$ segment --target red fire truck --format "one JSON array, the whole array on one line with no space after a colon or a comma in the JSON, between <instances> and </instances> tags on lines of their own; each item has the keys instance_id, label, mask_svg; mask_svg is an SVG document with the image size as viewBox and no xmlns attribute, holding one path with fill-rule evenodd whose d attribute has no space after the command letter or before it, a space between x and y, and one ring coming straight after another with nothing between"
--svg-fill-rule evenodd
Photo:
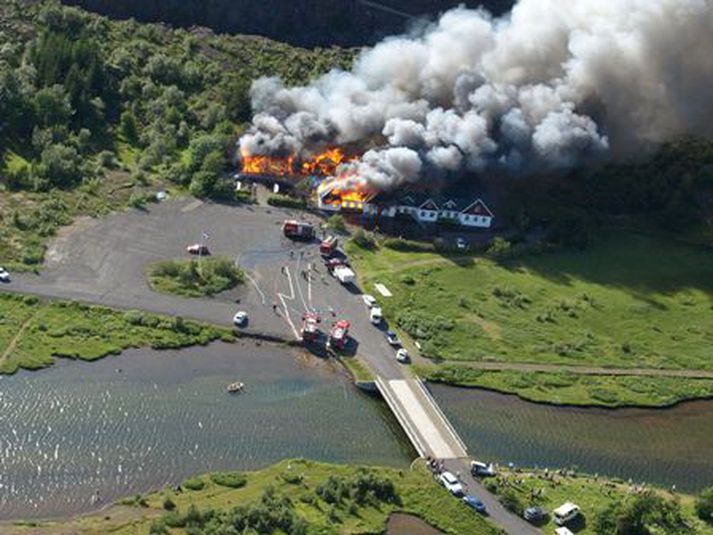
<instances>
[{"instance_id":1,"label":"red fire truck","mask_svg":"<svg viewBox=\"0 0 713 535\"><path fill-rule=\"evenodd\" d=\"M307 222L303 222L294 220L285 220L282 228L285 236L291 239L304 240L308 241L314 239L315 233L313 225Z\"/></svg>"},{"instance_id":2,"label":"red fire truck","mask_svg":"<svg viewBox=\"0 0 713 535\"><path fill-rule=\"evenodd\" d=\"M321 242L320 247L320 254L324 256L329 256L333 254L336 249L338 245L338 238L332 236L328 236Z\"/></svg>"},{"instance_id":3,"label":"red fire truck","mask_svg":"<svg viewBox=\"0 0 713 535\"><path fill-rule=\"evenodd\" d=\"M343 350L346 345L348 338L348 334L350 323L345 320L339 320L332 325L327 346L330 348L338 351Z\"/></svg>"},{"instance_id":4,"label":"red fire truck","mask_svg":"<svg viewBox=\"0 0 713 535\"><path fill-rule=\"evenodd\" d=\"M303 320L301 332L302 338L304 343L314 343L319 339L320 333L318 326L319 318L315 313L308 313L303 316Z\"/></svg>"}]
</instances>

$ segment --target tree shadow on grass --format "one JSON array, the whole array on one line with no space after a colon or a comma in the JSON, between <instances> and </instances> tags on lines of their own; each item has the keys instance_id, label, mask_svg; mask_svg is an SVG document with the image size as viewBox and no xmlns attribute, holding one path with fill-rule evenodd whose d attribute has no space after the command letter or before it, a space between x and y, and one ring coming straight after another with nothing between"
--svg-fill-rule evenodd
<instances>
[{"instance_id":1,"label":"tree shadow on grass","mask_svg":"<svg viewBox=\"0 0 713 535\"><path fill-rule=\"evenodd\" d=\"M684 290L701 290L713 298L713 252L705 248L673 242L665 237L627 232L610 232L598 238L587 250L568 250L539 254L531 254L499 261L500 266L512 272L530 272L543 277L552 282L563 285L572 285L576 280L621 289L658 308L663 306L654 296L659 295L671 295Z\"/></svg>"}]
</instances>

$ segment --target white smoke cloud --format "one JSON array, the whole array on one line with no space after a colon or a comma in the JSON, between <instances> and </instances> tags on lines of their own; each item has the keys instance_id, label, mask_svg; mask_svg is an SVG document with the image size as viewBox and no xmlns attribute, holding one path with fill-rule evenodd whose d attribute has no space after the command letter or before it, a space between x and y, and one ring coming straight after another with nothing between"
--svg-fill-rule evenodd
<instances>
[{"instance_id":1,"label":"white smoke cloud","mask_svg":"<svg viewBox=\"0 0 713 535\"><path fill-rule=\"evenodd\" d=\"M382 146L368 151L359 163L348 166L344 172L354 177L354 172L377 188L391 188L451 172L476 171L497 165L511 169L568 167L594 158L627 156L640 153L683 132L708 137L713 133L713 0L567 0L520 0L509 15L497 20L483 10L453 9L417 34L390 38L361 54L351 72L332 71L306 87L287 88L275 77L254 82L251 93L255 115L251 129L240 141L241 149L258 154L307 154L330 145L359 142Z\"/></svg>"}]
</instances>

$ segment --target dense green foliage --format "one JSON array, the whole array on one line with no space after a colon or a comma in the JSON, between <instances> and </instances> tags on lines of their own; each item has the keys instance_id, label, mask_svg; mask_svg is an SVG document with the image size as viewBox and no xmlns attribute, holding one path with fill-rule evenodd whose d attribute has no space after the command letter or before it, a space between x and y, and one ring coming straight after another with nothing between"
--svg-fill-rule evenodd
<instances>
[{"instance_id":1,"label":"dense green foliage","mask_svg":"<svg viewBox=\"0 0 713 535\"><path fill-rule=\"evenodd\" d=\"M612 502L604 509L597 514L595 525L595 534L600 535L652 535L658 533L665 533L671 535L694 534L695 530L688 525L677 502L667 499L651 491L646 491L626 501Z\"/></svg>"},{"instance_id":2,"label":"dense green foliage","mask_svg":"<svg viewBox=\"0 0 713 535\"><path fill-rule=\"evenodd\" d=\"M295 198L284 195L272 195L267 199L267 203L272 206L279 207L289 208L294 209L302 209L306 208L306 203L303 199Z\"/></svg>"},{"instance_id":3,"label":"dense green foliage","mask_svg":"<svg viewBox=\"0 0 713 535\"><path fill-rule=\"evenodd\" d=\"M205 257L199 260L193 259L159 261L149 266L148 275L151 286L156 291L192 297L196 297L213 295L235 287L243 281L244 275L242 271L231 259L223 257Z\"/></svg>"},{"instance_id":4,"label":"dense green foliage","mask_svg":"<svg viewBox=\"0 0 713 535\"><path fill-rule=\"evenodd\" d=\"M56 357L76 358L86 360L94 360L112 354L116 354L129 347L152 347L158 349L178 348L198 344L206 344L217 339L232 340L233 336L230 330L217 327L210 327L190 321L134 311L120 312L103 307L60 301L43 302L34 297L0 293L0 373L13 373L20 368L37 369L50 366Z\"/></svg>"},{"instance_id":5,"label":"dense green foliage","mask_svg":"<svg viewBox=\"0 0 713 535\"><path fill-rule=\"evenodd\" d=\"M712 525L713 525L713 487L708 487L701 492L697 498L695 508L697 516L702 520Z\"/></svg>"},{"instance_id":6,"label":"dense green foliage","mask_svg":"<svg viewBox=\"0 0 713 535\"><path fill-rule=\"evenodd\" d=\"M704 228L703 239L709 246L713 242L713 142L685 137L662 146L653 156L642 155L636 161L575 169L565 175L549 175L530 177L526 180L513 180L508 186L507 200L502 212L521 233L514 236L521 239L528 230L546 228L544 239L555 244L583 247L589 244L601 222L618 216L637 214L653 220L662 228L672 231L688 231Z\"/></svg>"}]
</instances>

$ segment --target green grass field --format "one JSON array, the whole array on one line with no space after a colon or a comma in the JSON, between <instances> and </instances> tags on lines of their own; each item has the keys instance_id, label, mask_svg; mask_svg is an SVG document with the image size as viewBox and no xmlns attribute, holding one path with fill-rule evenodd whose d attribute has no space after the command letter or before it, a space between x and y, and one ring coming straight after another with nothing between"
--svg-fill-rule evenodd
<instances>
[{"instance_id":1,"label":"green grass field","mask_svg":"<svg viewBox=\"0 0 713 535\"><path fill-rule=\"evenodd\" d=\"M395 296L381 301L388 321L421 345L423 355L452 364L471 362L529 363L617 368L713 370L713 250L679 243L662 236L610 230L589 249L529 255L502 261L472 256L453 257L426 252L399 252L383 247L373 252L349 244L349 252L355 262L364 291L373 292L374 282L384 283ZM689 388L675 388L672 396L634 396L625 401L644 404L660 404L661 400L710 395L710 383L701 388L692 388L692 396L681 395ZM517 385L516 376L484 374L483 379L475 382L472 375L464 384L497 385L506 391L521 392L527 388ZM538 399L547 399L553 391L561 392L561 402L602 402L587 395L550 387ZM626 379L593 378L594 382L608 381L602 388L616 390L629 388Z\"/></svg>"},{"instance_id":2,"label":"green grass field","mask_svg":"<svg viewBox=\"0 0 713 535\"><path fill-rule=\"evenodd\" d=\"M8 533L15 535L25 533L50 534L70 532L79 534L112 533L119 535L148 535L152 524L167 513L163 508L166 498L175 504L175 512L184 514L192 504L200 511L212 510L225 511L240 506L259 504L266 489L271 486L277 498L287 497L292 511L307 522L307 534L361 534L382 533L389 515L395 511L407 512L420 517L448 534L488 535L497 533L485 520L439 486L422 465L410 470L402 470L386 468L363 468L347 465L326 464L302 460L287 460L259 471L246 473L247 484L237 489L219 485L208 475L191 479L191 486L197 488L195 479L200 479L204 488L194 491L186 489L179 493L167 489L141 498L124 501L133 504L133 512L127 512L126 507L113 508L98 514L65 523L42 523L29 527L16 526L8 528ZM317 493L317 489L331 477L344 481L352 480L361 473L389 479L394 485L400 504L377 500L360 505L350 496L335 504L329 503ZM186 529L171 529L171 534L188 533Z\"/></svg>"},{"instance_id":3,"label":"green grass field","mask_svg":"<svg viewBox=\"0 0 713 535\"><path fill-rule=\"evenodd\" d=\"M15 373L19 368L36 369L50 366L57 357L77 358L84 360L95 360L131 347L176 348L199 344L205 344L218 339L229 341L234 340L234 335L229 329L202 325L194 322L134 311L122 312L99 306L91 306L72 302L52 301L41 301L34 297L0 293L0 373Z\"/></svg>"}]
</instances>

